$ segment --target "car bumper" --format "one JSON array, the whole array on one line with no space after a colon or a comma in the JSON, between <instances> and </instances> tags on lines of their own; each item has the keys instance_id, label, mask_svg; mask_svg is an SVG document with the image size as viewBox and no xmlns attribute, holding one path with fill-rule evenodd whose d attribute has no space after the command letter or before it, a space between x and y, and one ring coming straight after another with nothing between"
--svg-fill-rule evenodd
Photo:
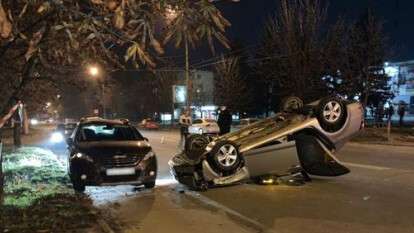
<instances>
[{"instance_id":1,"label":"car bumper","mask_svg":"<svg viewBox=\"0 0 414 233\"><path fill-rule=\"evenodd\" d=\"M109 169L118 168L122 169L122 167L106 167L86 161L81 160L75 161L71 161L70 176L72 180L76 179L81 181L84 185L91 186L123 185L139 185L152 182L155 182L157 174L157 161L155 156L145 160L143 160L133 167L135 171L135 174L127 175L107 175L107 170Z\"/></svg>"}]
</instances>

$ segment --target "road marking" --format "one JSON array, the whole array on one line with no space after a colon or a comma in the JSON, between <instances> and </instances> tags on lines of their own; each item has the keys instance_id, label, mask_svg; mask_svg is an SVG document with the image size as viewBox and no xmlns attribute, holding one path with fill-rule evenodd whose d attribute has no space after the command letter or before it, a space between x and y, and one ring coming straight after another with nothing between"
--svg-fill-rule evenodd
<instances>
[{"instance_id":1,"label":"road marking","mask_svg":"<svg viewBox=\"0 0 414 233\"><path fill-rule=\"evenodd\" d=\"M187 191L186 189L185 194L206 204L215 208L223 211L228 214L233 216L243 221L252 227L256 228L260 230L260 232L269 233L275 233L277 232L272 229L270 229L264 225L257 221L241 214L240 213L221 204L202 195L196 192L192 191Z\"/></svg>"},{"instance_id":2,"label":"road marking","mask_svg":"<svg viewBox=\"0 0 414 233\"><path fill-rule=\"evenodd\" d=\"M385 170L389 170L393 168L387 167L371 165L361 164L354 163L342 162L342 164L347 166L354 167L369 169L374 170L378 170L382 171Z\"/></svg>"}]
</instances>

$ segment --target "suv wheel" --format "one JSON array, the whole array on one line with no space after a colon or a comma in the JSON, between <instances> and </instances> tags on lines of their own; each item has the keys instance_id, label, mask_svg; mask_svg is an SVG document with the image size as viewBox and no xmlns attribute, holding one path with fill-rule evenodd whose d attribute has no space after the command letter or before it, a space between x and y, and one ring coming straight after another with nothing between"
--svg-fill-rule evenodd
<instances>
[{"instance_id":1,"label":"suv wheel","mask_svg":"<svg viewBox=\"0 0 414 233\"><path fill-rule=\"evenodd\" d=\"M81 193L85 191L85 186L82 182L78 181L73 181L72 184L73 184L73 188L76 192L80 192Z\"/></svg>"},{"instance_id":2,"label":"suv wheel","mask_svg":"<svg viewBox=\"0 0 414 233\"><path fill-rule=\"evenodd\" d=\"M144 186L146 189L151 189L155 187L155 181L150 181L152 182L145 183Z\"/></svg>"}]
</instances>

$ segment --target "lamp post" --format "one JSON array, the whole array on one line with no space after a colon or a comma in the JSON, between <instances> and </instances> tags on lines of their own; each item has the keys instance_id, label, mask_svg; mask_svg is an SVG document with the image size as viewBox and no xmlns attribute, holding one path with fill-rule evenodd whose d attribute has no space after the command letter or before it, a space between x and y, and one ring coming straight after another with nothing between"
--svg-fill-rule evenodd
<instances>
[{"instance_id":1,"label":"lamp post","mask_svg":"<svg viewBox=\"0 0 414 233\"><path fill-rule=\"evenodd\" d=\"M101 72L99 67L95 65L93 65L88 68L88 72L90 76L99 78L99 77L101 78L100 82L101 94L102 109L103 113L103 118L106 118L106 110L105 93L105 83L101 74L103 72Z\"/></svg>"}]
</instances>

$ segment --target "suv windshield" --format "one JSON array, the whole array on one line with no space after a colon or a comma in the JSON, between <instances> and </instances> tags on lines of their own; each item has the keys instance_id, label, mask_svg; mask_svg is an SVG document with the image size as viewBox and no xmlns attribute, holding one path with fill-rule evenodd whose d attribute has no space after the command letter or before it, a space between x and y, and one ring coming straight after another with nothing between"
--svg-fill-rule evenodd
<instances>
[{"instance_id":1,"label":"suv windshield","mask_svg":"<svg viewBox=\"0 0 414 233\"><path fill-rule=\"evenodd\" d=\"M130 126L125 125L109 124L87 124L82 126L81 126L79 138L80 141L128 141L143 140L142 135L134 128Z\"/></svg>"}]
</instances>

